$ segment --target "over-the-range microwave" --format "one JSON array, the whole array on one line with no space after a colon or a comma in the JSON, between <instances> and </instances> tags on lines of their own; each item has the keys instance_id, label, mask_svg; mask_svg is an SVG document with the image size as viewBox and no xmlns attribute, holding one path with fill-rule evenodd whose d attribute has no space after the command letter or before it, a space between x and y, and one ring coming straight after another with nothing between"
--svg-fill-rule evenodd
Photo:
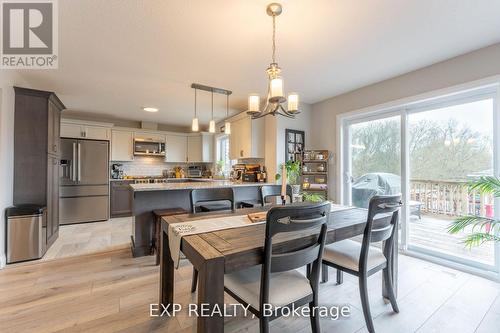
<instances>
[{"instance_id":1,"label":"over-the-range microwave","mask_svg":"<svg viewBox=\"0 0 500 333\"><path fill-rule=\"evenodd\" d=\"M151 156L165 156L166 154L165 146L165 142L161 142L156 140L152 140L140 138L134 138L134 155Z\"/></svg>"}]
</instances>

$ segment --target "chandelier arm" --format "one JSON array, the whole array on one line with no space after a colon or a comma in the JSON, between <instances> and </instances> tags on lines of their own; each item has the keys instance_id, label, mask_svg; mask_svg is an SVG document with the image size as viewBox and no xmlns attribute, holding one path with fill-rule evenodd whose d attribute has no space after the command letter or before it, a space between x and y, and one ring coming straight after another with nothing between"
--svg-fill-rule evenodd
<instances>
[{"instance_id":1,"label":"chandelier arm","mask_svg":"<svg viewBox=\"0 0 500 333\"><path fill-rule=\"evenodd\" d=\"M286 117L291 118L295 118L293 114L291 114L287 111L284 108L280 103L279 108L283 111L279 113Z\"/></svg>"}]
</instances>

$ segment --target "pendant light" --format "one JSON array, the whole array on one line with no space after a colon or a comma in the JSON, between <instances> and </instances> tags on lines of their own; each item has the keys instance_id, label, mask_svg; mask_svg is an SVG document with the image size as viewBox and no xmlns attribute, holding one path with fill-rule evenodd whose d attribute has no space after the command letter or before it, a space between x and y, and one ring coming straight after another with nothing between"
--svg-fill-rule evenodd
<instances>
[{"instance_id":1,"label":"pendant light","mask_svg":"<svg viewBox=\"0 0 500 333\"><path fill-rule=\"evenodd\" d=\"M195 93L194 108L194 117L192 120L192 131L194 132L198 132L199 128L199 122L197 116L197 89L195 89Z\"/></svg>"},{"instance_id":2,"label":"pendant light","mask_svg":"<svg viewBox=\"0 0 500 333\"><path fill-rule=\"evenodd\" d=\"M229 95L226 95L226 119L224 127L224 132L226 135L230 135L231 133L231 123L227 120L228 116L229 102Z\"/></svg>"},{"instance_id":3,"label":"pendant light","mask_svg":"<svg viewBox=\"0 0 500 333\"><path fill-rule=\"evenodd\" d=\"M212 117L209 123L209 133L215 133L215 128L214 111L214 95L213 90L211 94L212 110Z\"/></svg>"},{"instance_id":4,"label":"pendant light","mask_svg":"<svg viewBox=\"0 0 500 333\"><path fill-rule=\"evenodd\" d=\"M256 94L249 95L248 100L248 109L247 114L251 115L253 120L255 119L269 115L275 116L278 115L284 116L290 118L295 118L295 115L300 113L299 110L299 95L296 93L290 93L288 96L288 105L287 110L283 105L287 100L285 96L283 79L281 76L281 70L276 60L276 19L282 12L282 6L278 3L272 3L267 6L266 13L272 17L273 30L272 31L272 61L266 71L268 78L268 89L266 103L263 109L260 109L260 97Z\"/></svg>"}]
</instances>

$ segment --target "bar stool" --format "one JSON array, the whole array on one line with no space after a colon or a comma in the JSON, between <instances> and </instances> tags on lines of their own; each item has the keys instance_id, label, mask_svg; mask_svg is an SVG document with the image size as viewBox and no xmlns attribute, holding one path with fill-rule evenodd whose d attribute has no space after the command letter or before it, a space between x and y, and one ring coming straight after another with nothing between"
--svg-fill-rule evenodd
<instances>
[{"instance_id":1,"label":"bar stool","mask_svg":"<svg viewBox=\"0 0 500 333\"><path fill-rule=\"evenodd\" d=\"M188 213L188 211L179 207L175 207L177 208L160 209L152 211L155 217L154 222L155 222L154 229L154 233L152 241L151 250L151 254L156 253L156 265L159 265L160 261L161 243L160 239L161 231L161 220L162 216L169 216L183 214Z\"/></svg>"},{"instance_id":2,"label":"bar stool","mask_svg":"<svg viewBox=\"0 0 500 333\"><path fill-rule=\"evenodd\" d=\"M260 197L261 205L264 206L266 205L266 200L271 197L280 197L281 195L281 185L263 185L260 189ZM293 193L291 185L286 185L286 195L290 200L291 203L293 200Z\"/></svg>"},{"instance_id":3,"label":"bar stool","mask_svg":"<svg viewBox=\"0 0 500 333\"><path fill-rule=\"evenodd\" d=\"M198 212L197 207L203 212L207 212L225 210L235 210L234 193L232 188L207 188L205 189L196 189L192 190L190 194L191 204L191 211L193 214ZM200 202L202 205L197 206ZM221 202L226 200L226 203Z\"/></svg>"}]
</instances>

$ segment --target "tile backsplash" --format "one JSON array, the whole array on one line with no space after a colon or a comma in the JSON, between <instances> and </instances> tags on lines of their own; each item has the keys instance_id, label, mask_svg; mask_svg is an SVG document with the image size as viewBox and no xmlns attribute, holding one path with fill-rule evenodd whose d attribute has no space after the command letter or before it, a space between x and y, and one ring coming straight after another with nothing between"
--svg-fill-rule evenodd
<instances>
[{"instance_id":1,"label":"tile backsplash","mask_svg":"<svg viewBox=\"0 0 500 333\"><path fill-rule=\"evenodd\" d=\"M172 170L176 167L179 166L186 169L189 164L185 163L178 163L166 162L162 159L157 157L136 156L134 161L128 162L120 162L123 166L124 175L133 176L161 176L164 170ZM209 168L211 167L211 163L192 163L198 165L202 164L207 166ZM110 163L110 171L111 169L111 165L115 163Z\"/></svg>"}]
</instances>

